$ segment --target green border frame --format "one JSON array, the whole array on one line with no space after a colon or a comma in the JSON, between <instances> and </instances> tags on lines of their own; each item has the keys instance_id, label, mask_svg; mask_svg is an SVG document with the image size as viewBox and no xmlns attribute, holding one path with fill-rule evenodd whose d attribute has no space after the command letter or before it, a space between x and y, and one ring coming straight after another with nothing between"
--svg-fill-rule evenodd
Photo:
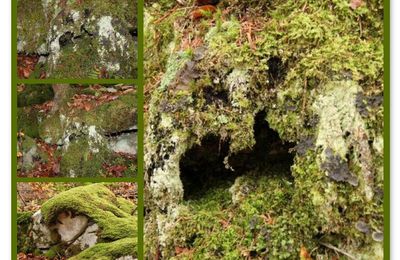
<instances>
[{"instance_id":1,"label":"green border frame","mask_svg":"<svg viewBox=\"0 0 400 260\"><path fill-rule=\"evenodd\" d=\"M138 44L137 68L137 79L19 79L17 76L17 43L17 0L11 0L11 27L11 98L12 99L11 106L11 169L11 201L12 199L11 208L11 259L17 259L17 182L76 182L80 183L85 182L133 182L137 184L138 193L137 210L138 234L137 254L139 260L144 259L143 240L144 214L143 189L143 165L144 167L143 158L144 154L143 145L144 128L143 115L143 91L144 82L143 47L144 31L143 26L144 0L128 0L131 1L136 1L137 6L136 11L137 12ZM93 178L17 178L17 160L16 156L17 150L17 124L16 120L17 116L17 97L16 84L53 84L57 83L74 84L131 84L137 86L137 108L138 126L137 159L138 171L136 177L128 178L103 178L99 177Z\"/></svg>"},{"instance_id":2,"label":"green border frame","mask_svg":"<svg viewBox=\"0 0 400 260\"><path fill-rule=\"evenodd\" d=\"M384 259L390 259L390 191L390 0L384 0Z\"/></svg>"}]
</instances>

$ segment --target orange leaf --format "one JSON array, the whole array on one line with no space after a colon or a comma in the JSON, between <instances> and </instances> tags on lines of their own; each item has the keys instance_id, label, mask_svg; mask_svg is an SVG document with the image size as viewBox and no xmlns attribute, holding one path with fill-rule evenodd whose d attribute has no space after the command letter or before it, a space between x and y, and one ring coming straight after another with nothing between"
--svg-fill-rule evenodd
<instances>
[{"instance_id":1,"label":"orange leaf","mask_svg":"<svg viewBox=\"0 0 400 260\"><path fill-rule=\"evenodd\" d=\"M300 259L303 260L312 260L312 259L306 248L303 245L300 249Z\"/></svg>"}]
</instances>

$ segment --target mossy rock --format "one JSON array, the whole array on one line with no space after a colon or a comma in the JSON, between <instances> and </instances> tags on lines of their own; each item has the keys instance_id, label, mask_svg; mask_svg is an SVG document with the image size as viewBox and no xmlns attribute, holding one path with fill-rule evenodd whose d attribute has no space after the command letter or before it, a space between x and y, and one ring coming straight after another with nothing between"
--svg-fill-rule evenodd
<instances>
[{"instance_id":1,"label":"mossy rock","mask_svg":"<svg viewBox=\"0 0 400 260\"><path fill-rule=\"evenodd\" d=\"M38 110L34 108L30 107L19 107L21 108L17 108L17 123L18 131L22 132L26 135L31 137L32 138L38 138L39 136L39 117Z\"/></svg>"},{"instance_id":2,"label":"mossy rock","mask_svg":"<svg viewBox=\"0 0 400 260\"><path fill-rule=\"evenodd\" d=\"M25 253L30 252L32 251L34 247L32 239L29 236L29 231L31 224L31 217L33 214L33 212L17 212L17 232L18 239L17 248L17 252L25 252Z\"/></svg>"},{"instance_id":3,"label":"mossy rock","mask_svg":"<svg viewBox=\"0 0 400 260\"><path fill-rule=\"evenodd\" d=\"M46 72L46 76L50 78L97 78L101 77L120 78L137 78L137 32L136 3L131 1L116 2L112 0L101 1L97 0L82 2L69 1L61 2L54 0L33 3L29 1L20 0L17 4L18 8L18 53L42 55L40 63L35 66ZM37 77L40 73L33 73L31 77ZM107 75L103 75L105 71Z\"/></svg>"},{"instance_id":4,"label":"mossy rock","mask_svg":"<svg viewBox=\"0 0 400 260\"><path fill-rule=\"evenodd\" d=\"M45 10L42 4L34 1L26 0L17 0L17 33L18 51L28 53L37 53L41 49L42 53L48 52L46 46L47 42L47 34L50 28L50 19L53 15L46 12L49 10Z\"/></svg>"},{"instance_id":5,"label":"mossy rock","mask_svg":"<svg viewBox=\"0 0 400 260\"><path fill-rule=\"evenodd\" d=\"M80 117L81 122L87 125L95 125L97 129L101 129L106 133L115 133L123 131L130 129L137 124L137 112L136 105L137 107L136 97L136 93L129 93L129 94L120 96L119 98L111 102L107 102L92 110L87 112L83 112Z\"/></svg>"},{"instance_id":6,"label":"mossy rock","mask_svg":"<svg viewBox=\"0 0 400 260\"><path fill-rule=\"evenodd\" d=\"M23 91L18 93L17 104L18 107L22 107L29 106L37 104L41 104L54 98L54 93L51 85L25 85L24 89Z\"/></svg>"},{"instance_id":7,"label":"mossy rock","mask_svg":"<svg viewBox=\"0 0 400 260\"><path fill-rule=\"evenodd\" d=\"M110 150L106 143L102 141L97 142L90 138L80 137L79 140L69 143L65 149L61 152L60 173L62 176L71 177L101 177L107 176L107 172L104 167L105 165L109 166L113 165L126 166L126 170L122 172L123 177L130 177L136 174L136 169L132 168L133 161L122 157Z\"/></svg>"},{"instance_id":8,"label":"mossy rock","mask_svg":"<svg viewBox=\"0 0 400 260\"><path fill-rule=\"evenodd\" d=\"M125 257L129 256L134 258L137 257L136 251L137 247L137 238L125 238L113 242L105 243L99 243L94 246L69 259L76 260L88 260L92 259L107 260L113 260L117 259L121 257Z\"/></svg>"},{"instance_id":9,"label":"mossy rock","mask_svg":"<svg viewBox=\"0 0 400 260\"><path fill-rule=\"evenodd\" d=\"M102 259L117 259L113 257L130 255L136 257L137 226L136 221L136 217L132 209L136 206L131 202L117 197L103 184L94 184L76 187L55 196L43 204L41 210L45 223L50 226L56 222L58 214L62 212L72 212L86 216L95 222L100 228L98 243L92 247L85 250L72 258L75 259L93 259L93 255Z\"/></svg>"},{"instance_id":10,"label":"mossy rock","mask_svg":"<svg viewBox=\"0 0 400 260\"><path fill-rule=\"evenodd\" d=\"M327 242L362 259L372 259L382 251L384 245L356 228L357 221L363 220L374 233L383 230L383 158L381 142L383 131L383 105L381 99L383 92L383 3L376 0L353 8L344 0L325 3L318 1L293 1L264 3L253 1L221 1L215 13L198 21L188 21L187 12L178 10L169 15L168 2L147 5L145 15L147 45L145 67L149 84L147 126L145 141L145 191L149 213L146 217L147 250L150 258L161 253L162 257L191 258L221 258L234 259L262 254L261 249L268 248L269 255L290 259L298 258L302 244L308 250L317 247L312 254L313 259L323 255L331 257L337 254L318 243L318 236L323 237ZM265 110L265 120L284 142L294 143L296 154L291 170L292 179L284 192L271 193L280 181L263 179L264 189L250 190L248 214L241 218L250 223L250 213L256 213L274 199L268 196L290 195L291 201L281 202L285 212L278 213L275 225L262 225L268 229L277 228L266 242L261 234L246 246L235 244L239 237L246 239L247 230L233 225L211 235L213 240L203 241L214 230L221 229L221 225L208 225L223 220L240 221L226 215L227 206L226 189L212 190L201 201L185 201L181 160L193 146L201 144L207 136L220 136L220 143L227 142L229 152L222 160L227 169L231 167L230 160L238 153L251 151L257 146L254 131L256 115ZM225 206L192 218L189 213L208 208L216 200ZM243 29L249 22L257 31L251 30L250 37L243 35ZM186 255L177 256L176 247L187 249ZM181 230L194 236L182 238ZM231 11L228 16L223 13L228 6ZM196 47L187 43L195 39ZM249 172L236 173L248 177ZM240 215L236 208L232 216Z\"/></svg>"},{"instance_id":11,"label":"mossy rock","mask_svg":"<svg viewBox=\"0 0 400 260\"><path fill-rule=\"evenodd\" d=\"M136 235L136 218L133 216L131 211L126 211L127 209L126 205L121 205L116 196L103 184L94 184L76 187L55 196L43 204L41 209L44 219L47 224L55 223L58 214L64 211L71 211L88 216L90 218L98 224L101 229L100 239L105 240L117 240L122 238L133 237Z\"/></svg>"},{"instance_id":12,"label":"mossy rock","mask_svg":"<svg viewBox=\"0 0 400 260\"><path fill-rule=\"evenodd\" d=\"M50 115L44 119L39 128L39 134L42 139L50 143L62 142L65 137L69 134L77 131L76 135L80 135L80 128L84 128L90 126L95 126L97 131L101 134L117 133L130 129L137 124L136 93L128 93L130 94L123 95L112 101L103 104L89 111L76 111L72 112L67 106L68 98L61 101L59 112Z\"/></svg>"}]
</instances>

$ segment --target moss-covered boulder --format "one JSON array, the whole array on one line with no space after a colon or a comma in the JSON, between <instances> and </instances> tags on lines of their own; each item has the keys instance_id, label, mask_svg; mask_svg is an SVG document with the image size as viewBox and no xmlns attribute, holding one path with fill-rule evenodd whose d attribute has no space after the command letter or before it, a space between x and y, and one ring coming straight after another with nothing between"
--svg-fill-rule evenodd
<instances>
[{"instance_id":1,"label":"moss-covered boulder","mask_svg":"<svg viewBox=\"0 0 400 260\"><path fill-rule=\"evenodd\" d=\"M67 256L73 259L93 259L93 255L98 259L107 259L112 260L121 257L137 257L136 250L137 232L135 212L137 207L131 202L122 198L118 198L104 184L94 184L77 187L61 193L52 198L43 204L41 210L34 214L31 230L32 239L35 246L44 254L51 259L57 256Z\"/></svg>"},{"instance_id":2,"label":"moss-covered boulder","mask_svg":"<svg viewBox=\"0 0 400 260\"><path fill-rule=\"evenodd\" d=\"M160 255L165 258L186 259L237 259L241 257L295 259L310 253L315 258L332 257L343 252L357 259L381 259L383 250L382 234L383 228L383 5L377 0L353 7L345 0L326 3L319 1L279 1L264 3L257 1L229 1L220 2L215 13L198 20L187 21L190 14L185 8L169 10L170 1L147 5L145 17L147 50L146 63L149 93L145 146L145 178L146 204L150 212L146 216L146 250L149 258ZM259 150L274 157L283 147L292 152L293 160L285 163L290 174L277 177L266 171L276 163L258 155ZM279 136L280 142L266 142L272 137L258 137L257 117L261 113L265 113L262 119ZM186 196L188 189L202 187L195 200ZM215 187L216 176L220 176L221 188ZM234 195L234 200L229 199L229 189ZM209 143L209 136L218 137ZM215 159L197 160L209 156ZM192 185L187 185L187 179L192 180ZM294 145L287 149L286 142ZM201 156L192 152L194 148Z\"/></svg>"},{"instance_id":3,"label":"moss-covered boulder","mask_svg":"<svg viewBox=\"0 0 400 260\"><path fill-rule=\"evenodd\" d=\"M53 0L38 2L34 2L27 0L18 0L17 6L18 50L19 54L39 55L40 59L35 71L45 71L47 77L56 78L96 78L101 77L124 78L132 78L136 77L137 60L136 5L135 1L128 1L116 2L111 0L103 1L59 1ZM37 77L40 73L33 73Z\"/></svg>"},{"instance_id":4,"label":"moss-covered boulder","mask_svg":"<svg viewBox=\"0 0 400 260\"><path fill-rule=\"evenodd\" d=\"M18 107L22 107L29 106L37 104L41 104L54 98L54 93L51 85L24 85L23 87L23 91L20 92L17 97L17 105Z\"/></svg>"},{"instance_id":5,"label":"moss-covered boulder","mask_svg":"<svg viewBox=\"0 0 400 260\"><path fill-rule=\"evenodd\" d=\"M137 125L136 92L132 86L117 85L103 86L83 86L63 84L50 85L51 102L41 104L42 99L37 100L43 90L42 86L22 88L18 96L24 106L18 108L17 113L18 117L17 121L20 138L18 148L20 152L20 175L25 171L30 177L28 168L34 168L33 165L26 167L34 162L43 163L42 168L37 170L35 175L80 177L99 176L107 176L122 177L133 176L137 171L135 162L136 154ZM51 163L46 163L46 156L51 158ZM33 147L28 141L35 138ZM36 146L36 142L40 143L40 149Z\"/></svg>"}]
</instances>

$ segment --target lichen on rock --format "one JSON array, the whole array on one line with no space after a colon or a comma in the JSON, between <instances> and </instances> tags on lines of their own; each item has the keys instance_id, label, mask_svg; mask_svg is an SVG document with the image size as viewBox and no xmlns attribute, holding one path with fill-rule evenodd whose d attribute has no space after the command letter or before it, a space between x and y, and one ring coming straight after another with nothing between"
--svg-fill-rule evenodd
<instances>
[{"instance_id":1,"label":"lichen on rock","mask_svg":"<svg viewBox=\"0 0 400 260\"><path fill-rule=\"evenodd\" d=\"M125 1L117 3L113 1L47 1L35 2L23 0L18 0L18 15L18 53L22 55L37 55L41 57L34 71L45 72L46 77L53 78L135 78L137 71L137 50L136 7L134 1ZM32 73L33 77L39 77L41 73Z\"/></svg>"},{"instance_id":2,"label":"lichen on rock","mask_svg":"<svg viewBox=\"0 0 400 260\"><path fill-rule=\"evenodd\" d=\"M113 174L116 178L136 175L136 160L137 124L136 93L134 87L118 85L93 88L89 86L78 86L62 84L52 85L55 94L51 88L51 99L36 99L44 90L40 91L42 86L33 87L28 85L20 93L21 106L18 110L18 129L22 136L18 140L22 158L21 174L30 172L26 166L30 164L34 165L38 163L46 164L46 146L52 147L51 155L54 165L49 168L52 173L42 173L50 175L74 177L107 176ZM28 143L31 138L35 138L33 146ZM114 165L119 166L113 173ZM40 171L35 174L41 175Z\"/></svg>"},{"instance_id":3,"label":"lichen on rock","mask_svg":"<svg viewBox=\"0 0 400 260\"><path fill-rule=\"evenodd\" d=\"M145 143L145 194L148 211L145 230L148 258L156 256L167 259L236 259L248 257L295 259L305 250L314 258L336 256L335 247L359 259L381 258L383 247L376 235L383 230L383 152L382 148L383 128L383 5L378 1L368 2L353 10L347 1L336 1L328 3L317 1L262 2L229 0L220 2L215 13L198 20L189 20L191 6L189 2L184 8L172 9L172 1L148 3L145 9L146 71L148 94L145 99L148 104ZM366 233L359 230L360 220L374 230ZM195 199L184 196L198 187L200 191ZM257 128L258 122L268 123L268 128ZM187 179L194 180L191 186L186 184ZM216 137L210 143L209 136Z\"/></svg>"}]
</instances>

